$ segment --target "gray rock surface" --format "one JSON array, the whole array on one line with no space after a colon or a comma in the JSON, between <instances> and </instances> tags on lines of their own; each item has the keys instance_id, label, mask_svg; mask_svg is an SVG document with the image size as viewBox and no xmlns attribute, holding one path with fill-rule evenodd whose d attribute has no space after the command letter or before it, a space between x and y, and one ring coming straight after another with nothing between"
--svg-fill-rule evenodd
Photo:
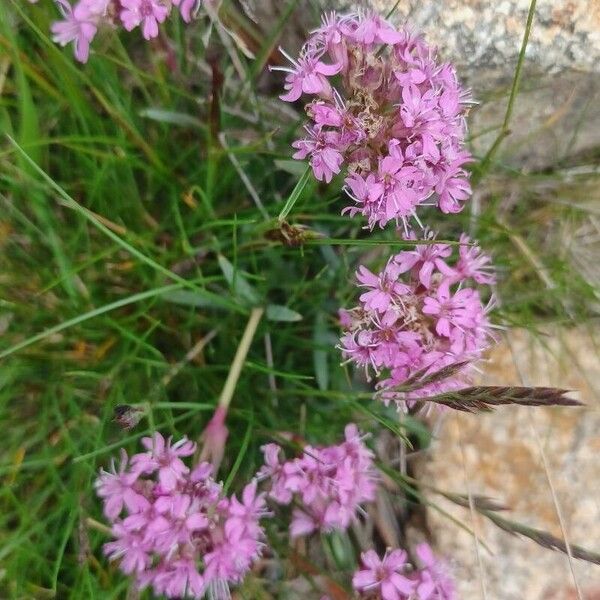
<instances>
[{"instance_id":1,"label":"gray rock surface","mask_svg":"<svg viewBox=\"0 0 600 600\"><path fill-rule=\"evenodd\" d=\"M436 0L400 0L392 18L396 21L407 21L425 33L428 39L464 70L472 71L475 76L481 68L510 72L511 65L515 62L519 51L530 4L530 0ZM565 69L579 69L591 72L600 72L600 3L595 0L538 0L536 8L533 27L526 54L528 63L544 71L555 72ZM389 12L395 4L394 0L373 0L372 6L383 13ZM356 3L362 7L366 3Z\"/></svg>"}]
</instances>

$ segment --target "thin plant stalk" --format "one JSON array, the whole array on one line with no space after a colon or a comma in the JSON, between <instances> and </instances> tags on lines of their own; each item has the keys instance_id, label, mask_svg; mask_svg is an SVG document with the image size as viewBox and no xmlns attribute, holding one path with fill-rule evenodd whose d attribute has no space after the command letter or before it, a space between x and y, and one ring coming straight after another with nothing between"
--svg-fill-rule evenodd
<instances>
[{"instance_id":1,"label":"thin plant stalk","mask_svg":"<svg viewBox=\"0 0 600 600\"><path fill-rule=\"evenodd\" d=\"M257 307L252 309L251 313L221 393L213 416L206 427L201 437L203 443L199 458L200 460L211 462L216 473L222 460L226 441L228 436L228 430L225 424L227 413L249 349L264 311L263 307Z\"/></svg>"}]
</instances>

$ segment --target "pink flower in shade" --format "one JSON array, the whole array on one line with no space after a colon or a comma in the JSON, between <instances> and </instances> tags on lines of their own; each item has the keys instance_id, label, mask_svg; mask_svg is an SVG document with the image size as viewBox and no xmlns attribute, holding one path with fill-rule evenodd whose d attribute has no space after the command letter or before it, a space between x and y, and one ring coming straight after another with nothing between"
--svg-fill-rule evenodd
<instances>
[{"instance_id":1,"label":"pink flower in shade","mask_svg":"<svg viewBox=\"0 0 600 600\"><path fill-rule=\"evenodd\" d=\"M141 25L143 36L146 40L150 40L158 35L158 24L164 22L169 13L169 8L159 0L120 0L122 7L120 17L124 27L128 32Z\"/></svg>"},{"instance_id":2,"label":"pink flower in shade","mask_svg":"<svg viewBox=\"0 0 600 600\"><path fill-rule=\"evenodd\" d=\"M124 527L123 523L115 522L112 528L112 532L116 539L114 542L109 542L104 545L104 553L112 560L121 559L120 565L121 569L125 574L140 573L147 569L151 563L151 557L149 553L149 546L144 542L142 534L138 532L133 532Z\"/></svg>"},{"instance_id":3,"label":"pink flower in shade","mask_svg":"<svg viewBox=\"0 0 600 600\"><path fill-rule=\"evenodd\" d=\"M63 14L64 20L55 22L51 26L51 32L54 41L63 47L72 42L74 43L74 53L77 60L83 63L88 61L90 44L97 32L97 27L95 15L84 9L84 6L73 9L67 0L56 0Z\"/></svg>"},{"instance_id":4,"label":"pink flower in shade","mask_svg":"<svg viewBox=\"0 0 600 600\"><path fill-rule=\"evenodd\" d=\"M414 549L421 568L417 569L407 562L407 553L403 550L388 550L381 560L373 549L361 554L363 568L356 571L353 577L353 587L360 597L365 599L378 598L382 600L457 600L454 582L447 569L446 564L435 558L428 544L424 543L419 545Z\"/></svg>"},{"instance_id":5,"label":"pink flower in shade","mask_svg":"<svg viewBox=\"0 0 600 600\"><path fill-rule=\"evenodd\" d=\"M259 480L266 479L270 479L271 487L269 495L272 499L281 504L288 504L292 501L293 493L286 486L287 479L283 472L284 464L281 460L282 450L280 446L272 442L261 447L264 457L265 463L258 472L258 476Z\"/></svg>"},{"instance_id":6,"label":"pink flower in shade","mask_svg":"<svg viewBox=\"0 0 600 600\"><path fill-rule=\"evenodd\" d=\"M368 380L373 372L377 378L376 396L386 403L393 401L401 407L412 398L434 395L469 385L472 364L479 359L493 337L487 314L493 304L483 305L478 289L469 286L467 281L489 281L492 276L489 260L477 246L468 246L470 254L459 250L459 258L452 260L452 247L440 243L416 244L415 250L403 251L390 258L381 272L377 274L360 265L357 274L360 287L366 287L370 290L360 294L358 306L342 312L340 348L345 359L364 369ZM402 391L402 385L417 374L433 375L448 366L463 364L453 375L409 391ZM428 235L428 242L434 241L435 236ZM481 278L481 268L485 269Z\"/></svg>"},{"instance_id":7,"label":"pink flower in shade","mask_svg":"<svg viewBox=\"0 0 600 600\"><path fill-rule=\"evenodd\" d=\"M104 499L104 511L107 518L113 520L117 518L125 506L130 513L137 513L147 509L149 504L145 497L135 487L139 475L137 472L128 470L129 467L127 453L123 449L121 452L121 459L118 470L116 469L114 459L111 464L111 471L101 470L101 474L95 483L97 494Z\"/></svg>"},{"instance_id":8,"label":"pink flower in shade","mask_svg":"<svg viewBox=\"0 0 600 600\"><path fill-rule=\"evenodd\" d=\"M144 38L148 40L158 35L158 25L164 22L171 13L172 7L176 6L185 22L191 21L202 0L78 0L72 7L68 0L55 0L63 15L63 20L55 22L51 25L53 40L63 46L73 41L76 59L84 63L88 61L90 44L99 29L103 27L112 29L122 27L129 31L141 25Z\"/></svg>"},{"instance_id":9,"label":"pink flower in shade","mask_svg":"<svg viewBox=\"0 0 600 600\"><path fill-rule=\"evenodd\" d=\"M417 545L415 551L417 556L422 567L418 574L418 582L416 591L418 600L456 600L457 598L454 581L449 572L445 563L436 559L429 545L425 543Z\"/></svg>"},{"instance_id":10,"label":"pink flower in shade","mask_svg":"<svg viewBox=\"0 0 600 600\"><path fill-rule=\"evenodd\" d=\"M347 425L345 432L345 441L338 445L322 448L307 446L301 457L287 461L274 468L269 466L265 472L270 474L271 489L269 493L270 498L281 504L290 504L294 498L297 504L292 513L290 532L292 537L307 535L315 531L343 530L356 520L358 511L363 503L374 501L376 476L373 464L373 454L364 444L355 425ZM267 459L272 463L275 445L271 444L263 448Z\"/></svg>"},{"instance_id":11,"label":"pink flower in shade","mask_svg":"<svg viewBox=\"0 0 600 600\"><path fill-rule=\"evenodd\" d=\"M142 438L142 444L148 451L147 453L137 454L132 457L133 467L143 473L151 473L157 470L160 483L166 492L174 490L178 482L190 471L180 458L190 456L195 452L196 444L184 438L171 445L171 437L166 440L158 431L151 437Z\"/></svg>"},{"instance_id":12,"label":"pink flower in shade","mask_svg":"<svg viewBox=\"0 0 600 600\"><path fill-rule=\"evenodd\" d=\"M355 590L362 593L379 594L382 600L408 600L416 586L416 582L402 574L409 568L406 551L400 550L391 550L381 560L373 549L361 554L362 563L365 568L356 572L353 577L352 584Z\"/></svg>"},{"instance_id":13,"label":"pink flower in shade","mask_svg":"<svg viewBox=\"0 0 600 600\"><path fill-rule=\"evenodd\" d=\"M336 147L338 134L334 132L327 132L318 126L311 129L307 128L306 130L309 135L309 139L304 139L296 141L292 144L298 151L294 154L294 158L304 158L310 155L310 164L317 179L329 183L335 174L339 173L341 164L343 160L342 155Z\"/></svg>"},{"instance_id":14,"label":"pink flower in shade","mask_svg":"<svg viewBox=\"0 0 600 600\"><path fill-rule=\"evenodd\" d=\"M190 23L195 13L202 4L202 0L172 0L174 5L178 7L181 15L183 19L186 23Z\"/></svg>"},{"instance_id":15,"label":"pink flower in shade","mask_svg":"<svg viewBox=\"0 0 600 600\"><path fill-rule=\"evenodd\" d=\"M241 500L224 496L220 485L213 480L211 464L200 462L191 469L180 459L194 453L194 445L186 439L173 443L157 433L151 438L143 438L142 443L148 451L135 455L130 462L124 452L118 473L113 464L112 474L102 470L96 486L105 503L105 513L111 523L114 540L105 544L104 550L110 559L118 561L122 572L135 576L138 588L152 587L154 592L172 598L229 597L229 585L241 582L262 552L264 533L259 521L268 514L265 508L265 493L258 493L255 480L243 489ZM136 493L134 500L128 498L131 488Z\"/></svg>"},{"instance_id":16,"label":"pink flower in shade","mask_svg":"<svg viewBox=\"0 0 600 600\"><path fill-rule=\"evenodd\" d=\"M180 558L168 562L158 566L155 574L152 579L154 590L157 594L164 594L169 598L183 598L187 597L200 598L204 595L205 589L205 585L204 578L199 574L195 563L192 559L186 558Z\"/></svg>"},{"instance_id":17,"label":"pink flower in shade","mask_svg":"<svg viewBox=\"0 0 600 600\"><path fill-rule=\"evenodd\" d=\"M322 17L322 25L311 33L300 53L300 57L287 72L283 101L296 101L304 94L311 98L305 107L309 122L307 129L328 142L319 144L304 139L294 142L296 160L308 158L316 178L329 182L334 174L343 170L345 174L345 190L353 202L342 211L352 216L362 213L371 229L392 222L408 231L413 218L418 222L417 211L423 204L435 204L443 213L459 212L470 195L468 174L464 167L471 157L465 149L465 112L470 101L468 93L460 87L453 66L436 62L436 53L421 38L395 27L377 15L328 13Z\"/></svg>"},{"instance_id":18,"label":"pink flower in shade","mask_svg":"<svg viewBox=\"0 0 600 600\"><path fill-rule=\"evenodd\" d=\"M241 502L237 499L235 495L231 498L229 509L230 516L226 524L226 531L235 529L240 530L251 530L253 536L257 536L255 530L260 519L269 514L266 508L265 498L267 494L263 493L257 494L257 481L254 480L244 488Z\"/></svg>"}]
</instances>

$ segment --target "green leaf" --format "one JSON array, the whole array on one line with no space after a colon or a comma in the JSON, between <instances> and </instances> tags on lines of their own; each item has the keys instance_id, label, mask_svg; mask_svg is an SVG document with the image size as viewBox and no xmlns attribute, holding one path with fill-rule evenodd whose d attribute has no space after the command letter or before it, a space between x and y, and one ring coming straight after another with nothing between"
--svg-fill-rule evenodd
<instances>
[{"instance_id":1,"label":"green leaf","mask_svg":"<svg viewBox=\"0 0 600 600\"><path fill-rule=\"evenodd\" d=\"M299 321L303 318L301 314L283 305L269 304L266 309L266 316L268 320L282 322L294 322Z\"/></svg>"},{"instance_id":2,"label":"green leaf","mask_svg":"<svg viewBox=\"0 0 600 600\"><path fill-rule=\"evenodd\" d=\"M253 305L259 304L259 295L255 288L246 280L240 272L236 270L230 261L222 255L218 255L218 262L225 278L229 284L234 294L238 297Z\"/></svg>"},{"instance_id":3,"label":"green leaf","mask_svg":"<svg viewBox=\"0 0 600 600\"><path fill-rule=\"evenodd\" d=\"M315 344L315 348L313 351L313 362L316 379L319 389L323 391L327 390L329 385L328 352L324 348L328 343L329 334L326 325L325 313L319 312L316 317L313 333L313 340Z\"/></svg>"},{"instance_id":4,"label":"green leaf","mask_svg":"<svg viewBox=\"0 0 600 600\"><path fill-rule=\"evenodd\" d=\"M279 221L283 221L291 211L304 189L311 175L311 170L310 166L306 166L303 174L292 191L278 217Z\"/></svg>"},{"instance_id":5,"label":"green leaf","mask_svg":"<svg viewBox=\"0 0 600 600\"><path fill-rule=\"evenodd\" d=\"M292 159L278 159L273 162L277 168L283 171L295 176L300 177L304 174L306 167L304 162Z\"/></svg>"},{"instance_id":6,"label":"green leaf","mask_svg":"<svg viewBox=\"0 0 600 600\"><path fill-rule=\"evenodd\" d=\"M418 447L421 449L425 449L429 447L432 439L432 433L424 423L407 414L403 414L401 418L401 422L400 424L403 429L412 434L418 439Z\"/></svg>"},{"instance_id":7,"label":"green leaf","mask_svg":"<svg viewBox=\"0 0 600 600\"><path fill-rule=\"evenodd\" d=\"M220 308L225 309L229 308L228 303L220 301L218 296L210 295L204 295L201 291L179 290L164 295L162 299L175 304L200 308Z\"/></svg>"},{"instance_id":8,"label":"green leaf","mask_svg":"<svg viewBox=\"0 0 600 600\"><path fill-rule=\"evenodd\" d=\"M158 108L147 108L139 111L139 116L155 121L185 127L203 128L204 126L200 119L188 114L174 111L170 111Z\"/></svg>"}]
</instances>

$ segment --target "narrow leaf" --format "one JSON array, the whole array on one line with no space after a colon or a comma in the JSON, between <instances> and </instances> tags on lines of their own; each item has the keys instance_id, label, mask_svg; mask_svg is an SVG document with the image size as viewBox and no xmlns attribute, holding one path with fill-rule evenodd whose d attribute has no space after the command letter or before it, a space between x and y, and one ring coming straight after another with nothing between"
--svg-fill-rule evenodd
<instances>
[{"instance_id":1,"label":"narrow leaf","mask_svg":"<svg viewBox=\"0 0 600 600\"><path fill-rule=\"evenodd\" d=\"M204 294L200 291L181 290L177 290L164 295L163 299L169 302L185 306L190 306L200 308L220 308L227 309L228 305L227 302L221 302L220 297L215 294Z\"/></svg>"},{"instance_id":2,"label":"narrow leaf","mask_svg":"<svg viewBox=\"0 0 600 600\"><path fill-rule=\"evenodd\" d=\"M288 322L294 322L299 321L303 318L301 314L283 305L269 304L266 309L266 318L271 321Z\"/></svg>"},{"instance_id":3,"label":"narrow leaf","mask_svg":"<svg viewBox=\"0 0 600 600\"><path fill-rule=\"evenodd\" d=\"M259 303L259 296L257 291L248 282L239 271L236 271L230 261L222 255L218 255L218 262L223 274L233 291L235 295L249 303L255 305Z\"/></svg>"},{"instance_id":4,"label":"narrow leaf","mask_svg":"<svg viewBox=\"0 0 600 600\"><path fill-rule=\"evenodd\" d=\"M327 345L329 335L326 324L325 314L321 311L317 313L313 333L313 340L315 344L315 348L313 351L313 362L315 374L318 386L320 390L327 390L329 385L328 352L324 349Z\"/></svg>"},{"instance_id":5,"label":"narrow leaf","mask_svg":"<svg viewBox=\"0 0 600 600\"><path fill-rule=\"evenodd\" d=\"M140 116L158 122L187 127L203 128L204 124L197 118L189 114L156 108L146 108L139 112Z\"/></svg>"},{"instance_id":6,"label":"narrow leaf","mask_svg":"<svg viewBox=\"0 0 600 600\"><path fill-rule=\"evenodd\" d=\"M295 176L300 177L305 173L306 168L305 164L301 161L292 159L275 159L274 163L277 168L283 171Z\"/></svg>"},{"instance_id":7,"label":"narrow leaf","mask_svg":"<svg viewBox=\"0 0 600 600\"><path fill-rule=\"evenodd\" d=\"M292 191L278 217L280 221L284 220L291 211L304 189L311 175L311 170L310 166L307 166L303 174Z\"/></svg>"}]
</instances>

